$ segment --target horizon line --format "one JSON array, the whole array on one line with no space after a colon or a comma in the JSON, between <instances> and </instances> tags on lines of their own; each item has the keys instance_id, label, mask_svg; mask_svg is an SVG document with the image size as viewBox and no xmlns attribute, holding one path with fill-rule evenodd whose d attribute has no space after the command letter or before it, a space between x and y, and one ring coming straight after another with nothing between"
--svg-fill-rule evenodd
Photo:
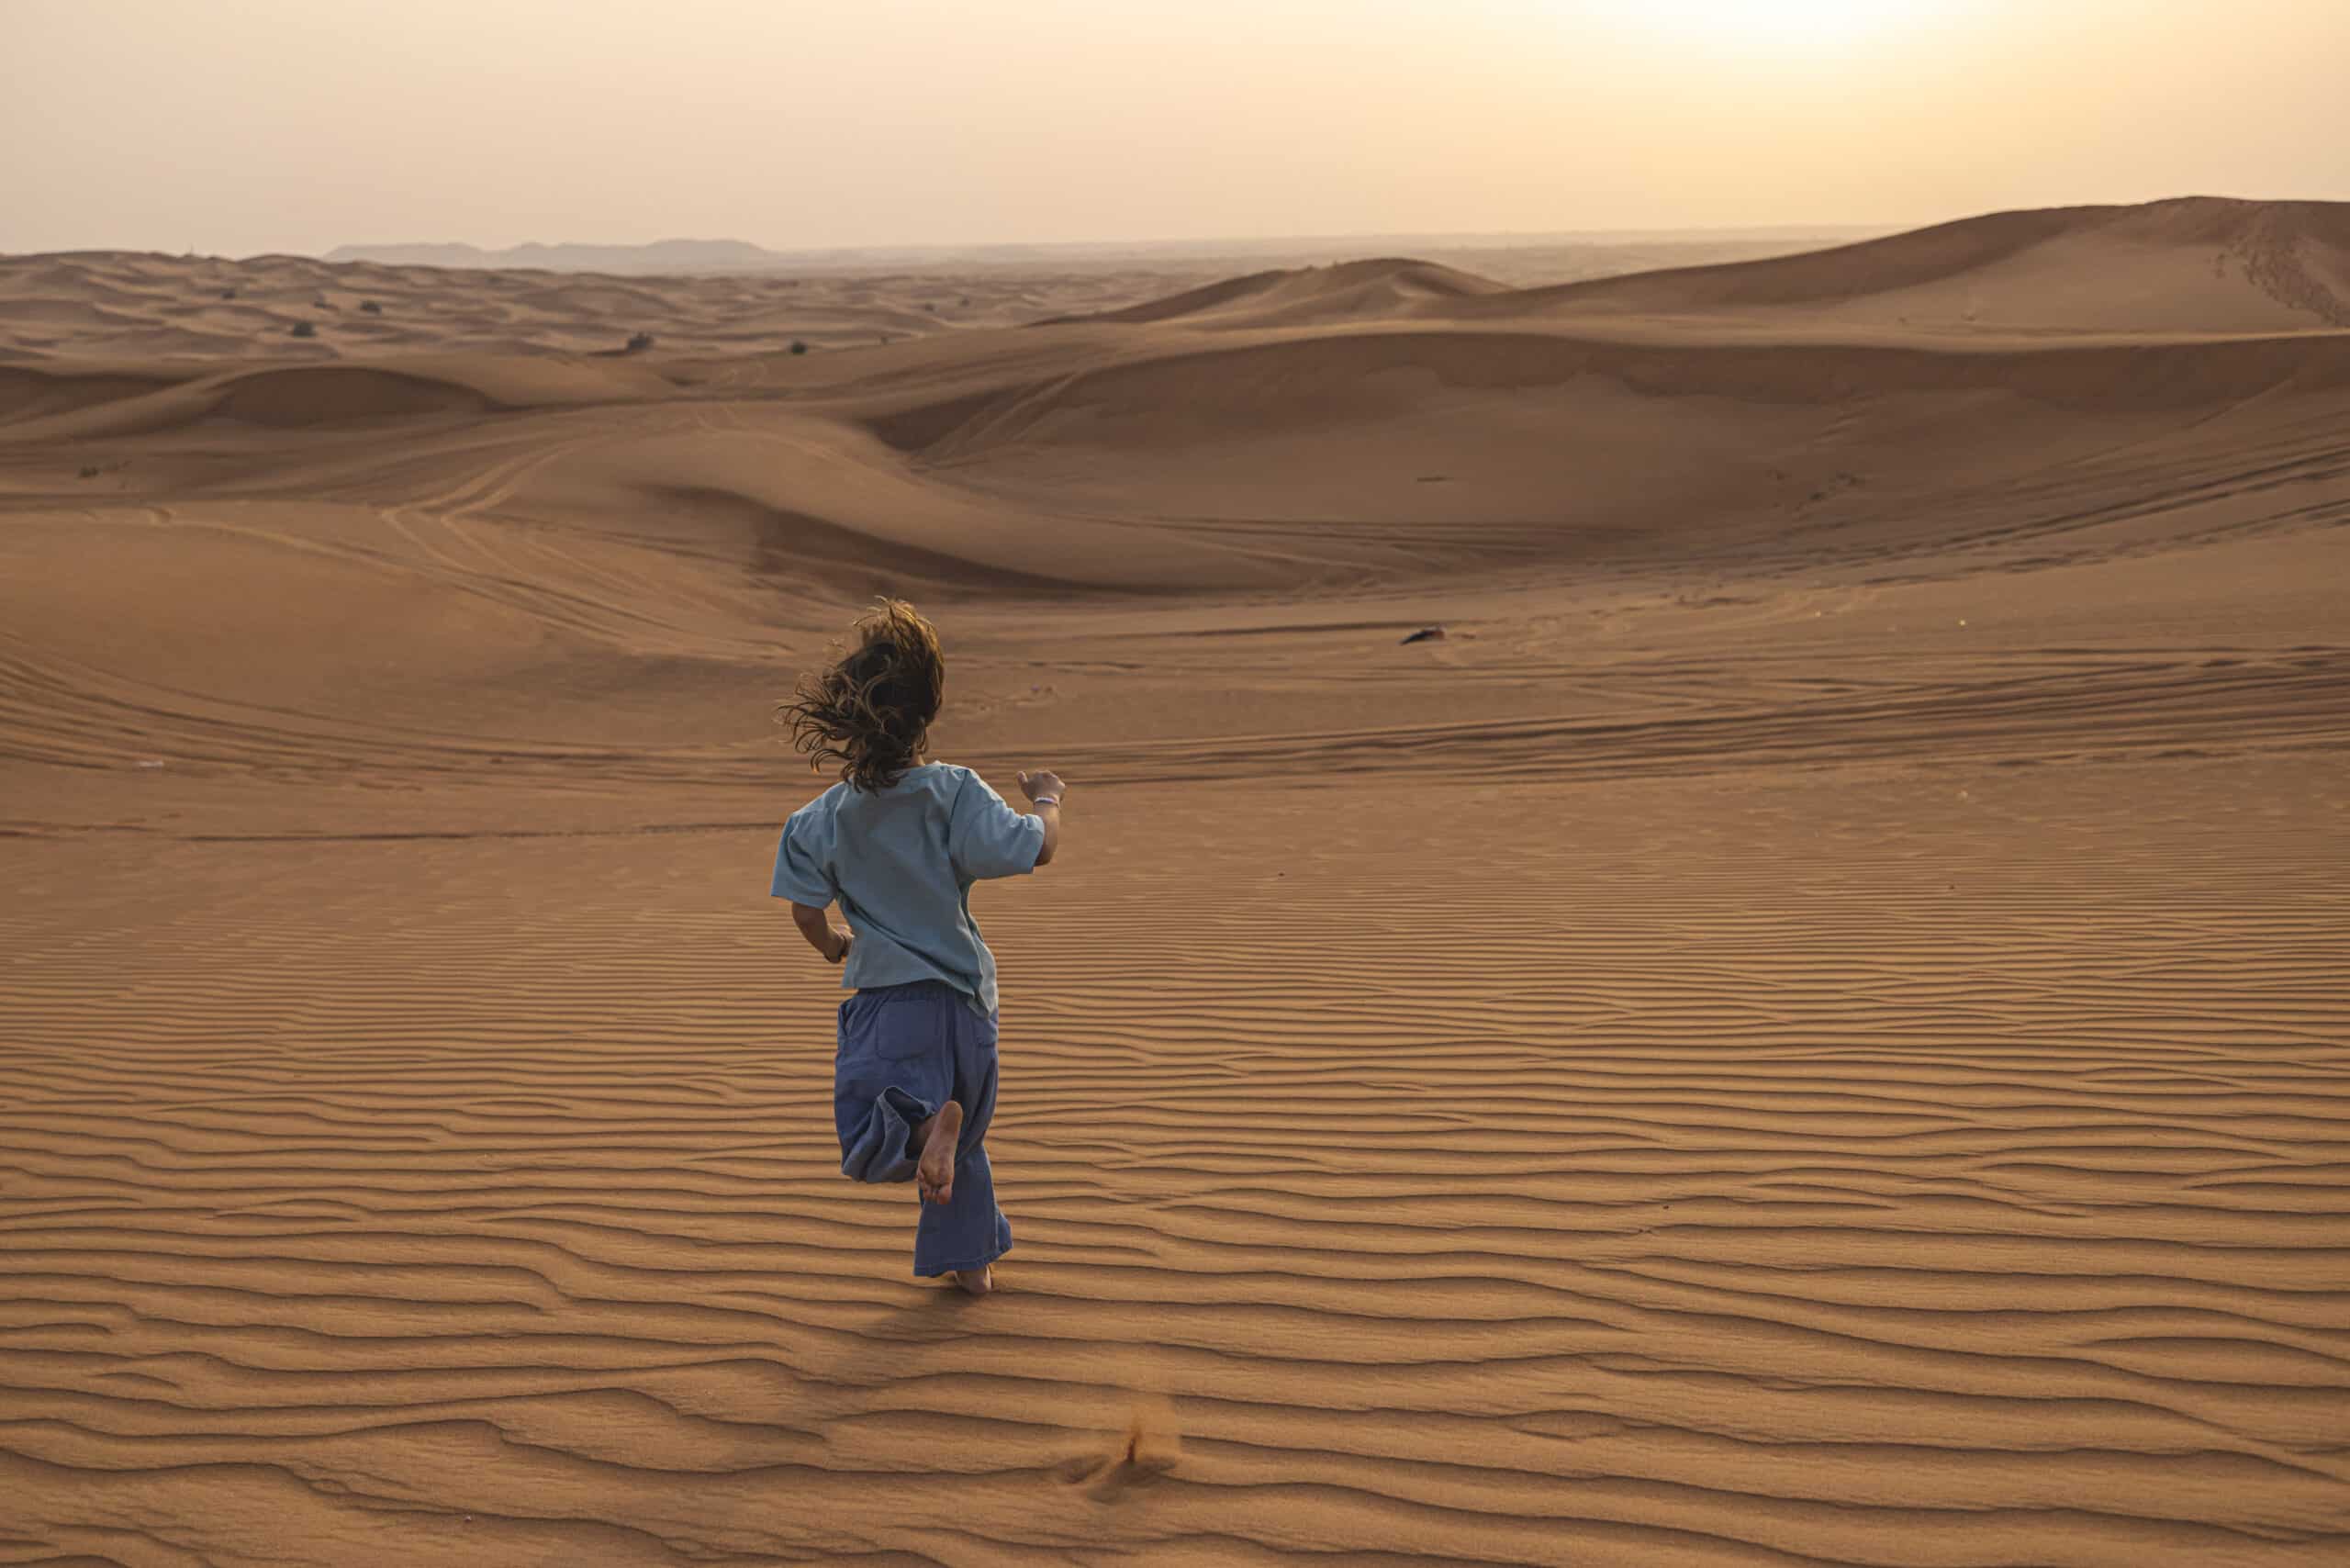
<instances>
[{"instance_id":1,"label":"horizon line","mask_svg":"<svg viewBox=\"0 0 2350 1568\"><path fill-rule=\"evenodd\" d=\"M460 240L342 241L324 251L274 249L238 253L186 249L96 244L0 252L0 259L19 260L82 255L128 255L234 262L290 258L332 263L335 251L408 249L464 249L492 255L530 249L642 251L666 245L744 245L778 259L871 255L952 254L988 252L1099 251L1228 247L1237 250L1400 240L1528 245L1556 241L1835 235L1865 231L1890 233L1956 219L1937 219L1927 222L1834 222L1564 230L1371 230L1312 234L1181 236L1128 239L877 241L784 248L730 236L666 236L654 241L522 241L501 246Z\"/></svg>"},{"instance_id":2,"label":"horizon line","mask_svg":"<svg viewBox=\"0 0 2350 1568\"><path fill-rule=\"evenodd\" d=\"M322 250L268 249L241 253L98 244L0 252L6 259L113 254L239 262L286 257L334 264L335 252L402 249L461 249L489 255L529 250L643 251L674 245L740 245L780 260L987 252L1102 252L1187 249L1211 254L1282 247L1319 247L1387 241L1410 241L1505 248L1560 241L1809 237L1869 233L1883 236L2009 213L2102 207L2119 208L2200 200L2261 205L2350 205L2338 197L2244 196L2184 193L2132 202L2077 201L1987 209L1933 218L1815 220L1701 225L1623 225L1574 229L1504 230L1399 230L1247 235L1225 233L1083 239L876 241L785 247L734 236L675 234L646 241L523 240L499 245L458 239L341 241Z\"/></svg>"}]
</instances>

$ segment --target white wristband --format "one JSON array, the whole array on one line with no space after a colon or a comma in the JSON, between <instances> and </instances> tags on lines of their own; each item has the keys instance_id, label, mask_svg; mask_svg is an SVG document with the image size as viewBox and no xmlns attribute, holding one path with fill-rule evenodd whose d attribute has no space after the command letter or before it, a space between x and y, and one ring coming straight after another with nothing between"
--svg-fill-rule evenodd
<instances>
[{"instance_id":1,"label":"white wristband","mask_svg":"<svg viewBox=\"0 0 2350 1568\"><path fill-rule=\"evenodd\" d=\"M1031 803L1039 807L1049 805L1058 806L1060 802L1059 798L1055 796L1036 797Z\"/></svg>"}]
</instances>

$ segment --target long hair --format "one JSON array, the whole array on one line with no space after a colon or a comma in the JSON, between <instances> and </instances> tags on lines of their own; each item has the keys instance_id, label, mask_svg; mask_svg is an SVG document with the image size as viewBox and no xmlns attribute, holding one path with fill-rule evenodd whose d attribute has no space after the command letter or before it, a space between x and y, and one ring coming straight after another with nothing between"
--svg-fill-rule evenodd
<instances>
[{"instance_id":1,"label":"long hair","mask_svg":"<svg viewBox=\"0 0 2350 1568\"><path fill-rule=\"evenodd\" d=\"M779 715L789 720L794 748L809 755L811 771L837 760L841 778L860 790L875 791L893 785L920 755L943 700L944 658L934 628L907 602L885 597L854 623L845 653L827 667L799 679L792 702L779 705Z\"/></svg>"}]
</instances>

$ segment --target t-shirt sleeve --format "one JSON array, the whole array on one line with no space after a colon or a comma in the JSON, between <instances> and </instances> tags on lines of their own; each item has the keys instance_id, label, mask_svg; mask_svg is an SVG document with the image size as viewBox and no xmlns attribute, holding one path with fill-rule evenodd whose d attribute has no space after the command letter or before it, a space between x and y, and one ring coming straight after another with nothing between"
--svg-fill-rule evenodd
<instances>
[{"instance_id":1,"label":"t-shirt sleeve","mask_svg":"<svg viewBox=\"0 0 2350 1568\"><path fill-rule=\"evenodd\" d=\"M976 773L966 775L953 803L948 842L949 857L959 878L973 880L1024 874L1033 871L1045 841L1042 819L1016 812Z\"/></svg>"},{"instance_id":2,"label":"t-shirt sleeve","mask_svg":"<svg viewBox=\"0 0 2350 1568\"><path fill-rule=\"evenodd\" d=\"M818 813L803 809L788 819L780 838L771 888L771 895L819 909L835 901L837 893L829 871L829 832Z\"/></svg>"}]
</instances>

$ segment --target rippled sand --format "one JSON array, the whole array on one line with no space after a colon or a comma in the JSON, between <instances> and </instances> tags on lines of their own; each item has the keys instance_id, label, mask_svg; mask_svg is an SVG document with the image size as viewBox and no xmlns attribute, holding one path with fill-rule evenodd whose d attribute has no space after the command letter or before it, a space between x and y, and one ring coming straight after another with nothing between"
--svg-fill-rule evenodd
<instances>
[{"instance_id":1,"label":"rippled sand","mask_svg":"<svg viewBox=\"0 0 2350 1568\"><path fill-rule=\"evenodd\" d=\"M429 342L304 361L18 353L0 373L0 1557L102 1562L1275 1562L2333 1564L2350 1552L2350 784L2349 347L2338 208L2177 204L1963 226L1809 258L1529 291L1401 261L1243 278L1137 312L799 354L705 346L606 357ZM1072 779L1065 858L974 899L1003 968L1003 1101L990 1144L1017 1243L983 1301L910 1279L911 1193L843 1182L828 1119L834 982L764 892L775 824L819 786L779 745L767 709L867 594L914 597L949 643L942 755L993 777L1047 763ZM485 274L417 275L463 315ZM630 280L679 311L706 281Z\"/></svg>"}]
</instances>

